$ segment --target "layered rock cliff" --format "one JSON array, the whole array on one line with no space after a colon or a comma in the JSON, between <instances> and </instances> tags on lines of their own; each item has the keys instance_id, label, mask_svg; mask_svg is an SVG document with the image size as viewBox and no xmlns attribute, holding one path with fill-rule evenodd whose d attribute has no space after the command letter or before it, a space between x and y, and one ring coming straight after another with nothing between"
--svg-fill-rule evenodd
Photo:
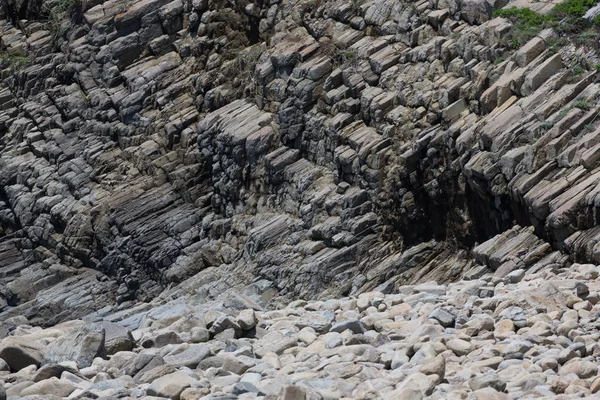
<instances>
[{"instance_id":1,"label":"layered rock cliff","mask_svg":"<svg viewBox=\"0 0 600 400\"><path fill-rule=\"evenodd\" d=\"M22 314L37 324L50 324L87 315L105 316L156 299L195 295L207 301L240 290L265 306L292 299L352 295L371 290L392 292L401 285L427 281L448 282L497 270L504 275L518 268L564 267L572 262L598 262L596 197L600 176L598 172L596 55L588 45L565 44L556 50L557 33L546 29L516 51L508 39L514 27L509 20L491 15L506 2L453 1L289 2L147 0L143 1L34 2L5 1L0 28L3 84L0 96L0 319ZM552 6L539 2L539 11Z\"/></svg>"}]
</instances>

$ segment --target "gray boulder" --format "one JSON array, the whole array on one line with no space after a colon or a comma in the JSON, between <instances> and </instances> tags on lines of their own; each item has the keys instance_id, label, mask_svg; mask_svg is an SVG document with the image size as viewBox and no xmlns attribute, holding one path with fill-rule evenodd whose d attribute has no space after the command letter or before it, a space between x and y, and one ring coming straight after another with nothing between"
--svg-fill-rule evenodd
<instances>
[{"instance_id":1,"label":"gray boulder","mask_svg":"<svg viewBox=\"0 0 600 400\"><path fill-rule=\"evenodd\" d=\"M366 332L366 329L362 323L357 319L352 319L343 321L336 323L330 328L330 332L336 332L341 333L349 329L356 334L361 334Z\"/></svg>"},{"instance_id":2,"label":"gray boulder","mask_svg":"<svg viewBox=\"0 0 600 400\"><path fill-rule=\"evenodd\" d=\"M183 371L177 371L157 379L151 384L147 391L148 395L154 396L165 397L176 400L180 398L180 394L189 387L196 382L198 382Z\"/></svg>"},{"instance_id":3,"label":"gray boulder","mask_svg":"<svg viewBox=\"0 0 600 400\"><path fill-rule=\"evenodd\" d=\"M118 324L106 321L104 321L100 324L105 331L105 346L107 355L112 355L120 351L131 351L135 346L135 341L132 336L130 330Z\"/></svg>"},{"instance_id":4,"label":"gray boulder","mask_svg":"<svg viewBox=\"0 0 600 400\"><path fill-rule=\"evenodd\" d=\"M43 364L57 364L66 361L75 361L79 368L85 368L90 366L96 357L103 357L106 355L105 342L105 330L100 325L94 324L87 324L76 328L71 331L51 344L43 360Z\"/></svg>"},{"instance_id":5,"label":"gray boulder","mask_svg":"<svg viewBox=\"0 0 600 400\"><path fill-rule=\"evenodd\" d=\"M195 368L203 360L211 355L209 347L203 344L192 344L185 350L181 352L174 355L168 355L164 357L164 361L168 364L170 364L178 368L182 367Z\"/></svg>"},{"instance_id":6,"label":"gray boulder","mask_svg":"<svg viewBox=\"0 0 600 400\"><path fill-rule=\"evenodd\" d=\"M6 337L0 344L0 358L4 360L13 371L18 371L30 365L35 365L39 367L42 361L45 348L38 343L26 340L16 337Z\"/></svg>"}]
</instances>

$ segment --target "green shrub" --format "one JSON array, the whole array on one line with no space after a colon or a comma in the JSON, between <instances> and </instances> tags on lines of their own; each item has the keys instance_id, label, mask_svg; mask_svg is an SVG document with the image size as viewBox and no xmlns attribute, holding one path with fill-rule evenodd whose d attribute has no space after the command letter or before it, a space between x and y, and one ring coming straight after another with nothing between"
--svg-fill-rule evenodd
<instances>
[{"instance_id":1,"label":"green shrub","mask_svg":"<svg viewBox=\"0 0 600 400\"><path fill-rule=\"evenodd\" d=\"M582 110L587 111L591 108L590 104L586 101L581 100L573 103L573 107L578 108Z\"/></svg>"},{"instance_id":2,"label":"green shrub","mask_svg":"<svg viewBox=\"0 0 600 400\"><path fill-rule=\"evenodd\" d=\"M585 13L592 7L597 5L597 0L565 0L555 6L548 15L552 19L554 28L561 32L568 33L577 33L586 27L582 18Z\"/></svg>"},{"instance_id":3,"label":"green shrub","mask_svg":"<svg viewBox=\"0 0 600 400\"><path fill-rule=\"evenodd\" d=\"M542 131L546 131L550 129L554 126L554 123L552 121L546 120L540 124L539 127Z\"/></svg>"},{"instance_id":4,"label":"green shrub","mask_svg":"<svg viewBox=\"0 0 600 400\"><path fill-rule=\"evenodd\" d=\"M509 34L508 38L510 47L517 49L522 46L528 41L537 35L544 27L549 20L548 17L526 8L522 8L510 7L512 8L496 10L493 15L509 19L513 24L513 28Z\"/></svg>"},{"instance_id":5,"label":"green shrub","mask_svg":"<svg viewBox=\"0 0 600 400\"><path fill-rule=\"evenodd\" d=\"M0 55L0 65L5 67L9 67L12 69L17 69L21 68L29 63L29 59L24 52L18 52L14 53L4 52Z\"/></svg>"},{"instance_id":6,"label":"green shrub","mask_svg":"<svg viewBox=\"0 0 600 400\"><path fill-rule=\"evenodd\" d=\"M587 29L582 32L574 37L574 41L577 45L589 47L596 49L598 48L598 40L599 36L596 27L591 29Z\"/></svg>"},{"instance_id":7,"label":"green shrub","mask_svg":"<svg viewBox=\"0 0 600 400\"><path fill-rule=\"evenodd\" d=\"M73 12L77 7L81 8L82 4L82 0L53 0L44 2L42 8L47 15L49 20L54 24L58 24L59 23Z\"/></svg>"},{"instance_id":8,"label":"green shrub","mask_svg":"<svg viewBox=\"0 0 600 400\"><path fill-rule=\"evenodd\" d=\"M563 37L555 38L554 37L547 40L548 48L548 49L551 54L555 54L563 47L568 43L567 39Z\"/></svg>"},{"instance_id":9,"label":"green shrub","mask_svg":"<svg viewBox=\"0 0 600 400\"><path fill-rule=\"evenodd\" d=\"M502 9L494 11L494 16L506 18L510 20L513 24L507 43L509 47L517 48L523 45L545 28L551 27L560 32L569 34L582 32L586 27L582 18L589 8L593 7L597 4L597 0L564 0L562 3L558 4L546 15L540 14L527 8L521 8L513 7L506 9ZM579 39L587 43L592 39L596 40L597 34L590 31L582 33ZM594 21L595 26L600 26L600 15ZM550 50L555 53L559 50L555 46L552 50L549 45ZM557 41L555 45L565 44Z\"/></svg>"},{"instance_id":10,"label":"green shrub","mask_svg":"<svg viewBox=\"0 0 600 400\"><path fill-rule=\"evenodd\" d=\"M597 5L597 0L565 0L561 3L557 4L549 14L552 19L556 21L566 18L580 18L592 7Z\"/></svg>"},{"instance_id":11,"label":"green shrub","mask_svg":"<svg viewBox=\"0 0 600 400\"><path fill-rule=\"evenodd\" d=\"M502 17L514 21L518 21L527 25L532 26L539 26L548 21L548 17L531 10L527 8L518 8L513 6L513 7L506 9L499 9L494 12L494 16Z\"/></svg>"},{"instance_id":12,"label":"green shrub","mask_svg":"<svg viewBox=\"0 0 600 400\"><path fill-rule=\"evenodd\" d=\"M558 115L558 120L560 120L564 118L569 112L571 109L571 107L568 107L561 110Z\"/></svg>"}]
</instances>

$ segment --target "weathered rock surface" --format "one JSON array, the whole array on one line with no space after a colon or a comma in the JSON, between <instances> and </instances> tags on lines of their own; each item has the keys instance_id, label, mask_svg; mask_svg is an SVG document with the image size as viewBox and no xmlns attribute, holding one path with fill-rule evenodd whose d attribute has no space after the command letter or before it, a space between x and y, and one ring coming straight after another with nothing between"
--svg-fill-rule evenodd
<instances>
[{"instance_id":1,"label":"weathered rock surface","mask_svg":"<svg viewBox=\"0 0 600 400\"><path fill-rule=\"evenodd\" d=\"M569 45L555 53L553 32L543 31L515 52L507 42L513 24L492 14L496 9L522 3L502 1L304 1L240 2L169 0L75 2L72 9L49 9L70 3L6 0L0 10L0 383L8 396L66 396L87 398L166 397L186 399L271 398L434 399L581 398L598 392L598 264L600 257L597 199L600 186L597 57L582 46ZM547 13L551 2L529 3L530 8ZM55 22L44 23L50 10Z\"/></svg>"},{"instance_id":2,"label":"weathered rock surface","mask_svg":"<svg viewBox=\"0 0 600 400\"><path fill-rule=\"evenodd\" d=\"M27 19L40 15L39 1L3 9L0 42L14 58L3 59L0 116L0 320L24 314L33 324L50 326L67 319L88 317L96 321L156 298L198 295L207 300L230 299L229 308L258 310L280 301L396 290L399 286L432 280L446 283L491 267L500 276L532 266L596 261L594 203L596 179L595 109L593 72L569 78L570 52L549 53L546 31L514 53L503 41L512 24L492 13L507 2L397 3L386 0L350 5L327 1L319 3L225 4L215 1L88 2L75 7L56 35L42 22ZM468 251L497 235L504 235L505 249L475 248L475 260ZM108 351L128 350L130 342L123 336ZM169 286L169 295L159 296Z\"/></svg>"},{"instance_id":3,"label":"weathered rock surface","mask_svg":"<svg viewBox=\"0 0 600 400\"><path fill-rule=\"evenodd\" d=\"M79 368L85 368L90 366L95 358L104 356L106 354L105 343L105 331L102 326L95 324L86 324L72 328L68 333L51 344L45 353L43 364L56 364L67 361L74 361Z\"/></svg>"}]
</instances>

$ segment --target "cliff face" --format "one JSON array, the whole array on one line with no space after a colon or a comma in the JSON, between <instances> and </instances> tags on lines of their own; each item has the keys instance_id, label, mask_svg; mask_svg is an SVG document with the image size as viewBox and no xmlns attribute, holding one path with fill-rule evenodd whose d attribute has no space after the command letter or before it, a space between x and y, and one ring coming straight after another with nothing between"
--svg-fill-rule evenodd
<instances>
[{"instance_id":1,"label":"cliff face","mask_svg":"<svg viewBox=\"0 0 600 400\"><path fill-rule=\"evenodd\" d=\"M573 261L600 261L597 197L600 186L596 75L593 54L570 45L555 51L556 33L543 31L518 50L510 48L511 22L491 14L507 3L469 0L416 2L273 1L147 0L143 1L29 2L5 0L0 31L3 85L0 94L0 319L20 314L41 325L92 314L102 316L133 307L138 302L194 295L206 300L241 290L264 305L286 299L340 296L374 290L390 292L402 284L431 281L446 282L492 270L503 276L518 268L564 267ZM33 20L48 15L66 17L48 22Z\"/></svg>"}]
</instances>

